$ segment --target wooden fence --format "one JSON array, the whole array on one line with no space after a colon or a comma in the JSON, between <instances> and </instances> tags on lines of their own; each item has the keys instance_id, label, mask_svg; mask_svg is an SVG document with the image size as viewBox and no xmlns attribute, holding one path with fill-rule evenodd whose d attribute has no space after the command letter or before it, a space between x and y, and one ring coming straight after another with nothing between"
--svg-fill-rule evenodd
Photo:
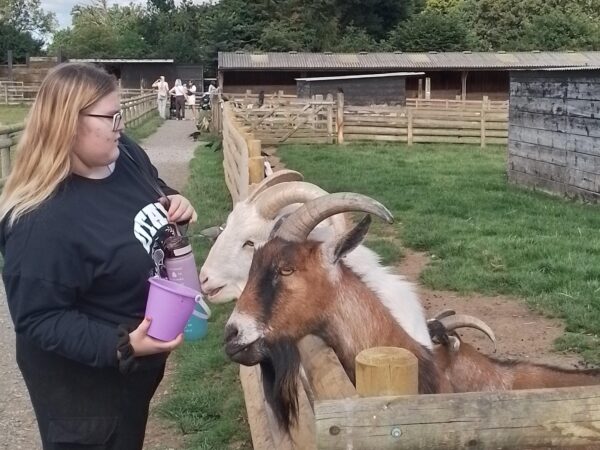
<instances>
[{"instance_id":1,"label":"wooden fence","mask_svg":"<svg viewBox=\"0 0 600 450\"><path fill-rule=\"evenodd\" d=\"M274 145L284 143L328 143L365 140L406 142L409 146L415 143L456 143L475 144L484 147L488 144L506 144L508 132L508 110L505 102L473 101L468 102L447 100L441 100L449 107L444 109L434 108L435 100L426 101L418 106L399 107L379 106L345 106L343 94L338 94L337 98L302 100L298 99L286 103L265 105L260 108L248 106L254 103L235 102L233 110L241 123L249 127L252 133L266 145ZM459 109L460 105L468 105L463 109Z\"/></svg>"},{"instance_id":2,"label":"wooden fence","mask_svg":"<svg viewBox=\"0 0 600 450\"><path fill-rule=\"evenodd\" d=\"M336 104L331 96L325 100L320 99L276 105L263 108L250 108L238 104L233 107L233 111L242 124L249 127L252 133L266 145L275 145L283 142L292 143L296 142L303 143L335 143L334 111Z\"/></svg>"},{"instance_id":3,"label":"wooden fence","mask_svg":"<svg viewBox=\"0 0 600 450\"><path fill-rule=\"evenodd\" d=\"M368 366L358 355L356 366L356 388L347 377L335 353L318 338L309 335L298 344L307 382L299 380L300 394L298 398L300 410L298 424L291 430L291 437L281 432L264 400L259 367L240 367L254 449L358 449L433 449L492 448L515 449L538 448L600 448L600 386L586 386L566 388L448 394L414 395L418 386L409 380L416 380L416 357L409 355L415 362L406 361L408 351L395 348L391 357L389 348L369 350ZM390 378L390 373L405 373L404 377Z\"/></svg>"},{"instance_id":4,"label":"wooden fence","mask_svg":"<svg viewBox=\"0 0 600 450\"><path fill-rule=\"evenodd\" d=\"M1 172L0 186L3 185L12 167L12 160L18 139L22 132L24 127L23 123L0 127L0 174ZM148 116L151 112L155 111L157 107L155 94L146 94L141 96L129 98L121 101L121 105L125 125L130 126L136 126Z\"/></svg>"},{"instance_id":5,"label":"wooden fence","mask_svg":"<svg viewBox=\"0 0 600 450\"><path fill-rule=\"evenodd\" d=\"M405 142L409 145L416 143L450 143L479 144L482 148L489 144L506 144L508 133L508 111L489 111L484 108L477 110L442 110L411 108L369 107L345 107L343 114L343 129L341 134L346 141L368 140Z\"/></svg>"},{"instance_id":6,"label":"wooden fence","mask_svg":"<svg viewBox=\"0 0 600 450\"><path fill-rule=\"evenodd\" d=\"M33 103L41 84L26 84L22 82L2 80L0 80L0 104L10 105L27 104ZM153 89L120 89L120 94L122 99L137 97L155 92Z\"/></svg>"},{"instance_id":7,"label":"wooden fence","mask_svg":"<svg viewBox=\"0 0 600 450\"><path fill-rule=\"evenodd\" d=\"M264 160L261 154L261 141L254 138L237 118L230 103L226 102L223 106L222 113L222 131L225 181L234 203L244 199L248 194L250 185L260 182L264 176Z\"/></svg>"}]
</instances>

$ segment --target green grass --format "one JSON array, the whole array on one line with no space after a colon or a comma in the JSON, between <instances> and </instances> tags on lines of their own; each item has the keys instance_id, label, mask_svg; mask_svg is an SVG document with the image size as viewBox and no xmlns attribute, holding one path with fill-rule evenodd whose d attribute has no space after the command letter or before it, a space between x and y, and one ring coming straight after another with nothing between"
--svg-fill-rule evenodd
<instances>
[{"instance_id":1,"label":"green grass","mask_svg":"<svg viewBox=\"0 0 600 450\"><path fill-rule=\"evenodd\" d=\"M234 305L230 303L225 305L213 305L208 335L199 342L187 342L173 355L177 364L173 390L166 401L160 405L158 412L161 416L174 421L187 437L186 441L189 449L252 449L251 440L246 418L243 394L238 376L238 364L233 364L227 359L223 350L223 331L225 323ZM190 228L196 260L199 264L205 259L209 249L207 240L197 235L201 229L224 222L231 206L231 201L223 179L221 152L213 152L209 146L197 148L191 167L190 181L184 193L196 207L199 217L198 223Z\"/></svg>"},{"instance_id":2,"label":"green grass","mask_svg":"<svg viewBox=\"0 0 600 450\"><path fill-rule=\"evenodd\" d=\"M29 105L0 105L0 127L17 123L22 122L25 118L30 107Z\"/></svg>"},{"instance_id":3,"label":"green grass","mask_svg":"<svg viewBox=\"0 0 600 450\"><path fill-rule=\"evenodd\" d=\"M506 177L505 148L493 147L481 150L474 146L442 145L401 145L365 143L345 146L282 146L278 152L288 167L302 172L306 180L317 184L329 191L353 191L372 196L387 206L395 216L397 222L391 227L374 222L368 245L383 254L385 263L393 263L401 252L401 245L435 254L435 258L422 275L422 282L431 288L490 294L504 294L523 298L530 306L544 314L563 318L568 332L557 344L558 349L580 350L587 361L600 363L600 233L599 206L574 202L508 185Z\"/></svg>"},{"instance_id":4,"label":"green grass","mask_svg":"<svg viewBox=\"0 0 600 450\"><path fill-rule=\"evenodd\" d=\"M136 127L128 127L124 130L128 136L139 142L154 133L158 128L164 121L164 120L160 118L157 111L153 111L155 112L149 114L147 119Z\"/></svg>"}]
</instances>

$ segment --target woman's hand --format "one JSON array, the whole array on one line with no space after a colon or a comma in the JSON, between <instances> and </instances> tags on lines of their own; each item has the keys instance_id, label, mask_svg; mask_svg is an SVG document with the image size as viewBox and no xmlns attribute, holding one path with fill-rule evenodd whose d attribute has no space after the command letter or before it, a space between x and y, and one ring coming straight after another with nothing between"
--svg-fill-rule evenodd
<instances>
[{"instance_id":1,"label":"woman's hand","mask_svg":"<svg viewBox=\"0 0 600 450\"><path fill-rule=\"evenodd\" d=\"M168 211L168 220L173 223L187 222L194 223L197 219L197 213L188 199L179 194L169 195L168 196L170 203Z\"/></svg>"},{"instance_id":2,"label":"woman's hand","mask_svg":"<svg viewBox=\"0 0 600 450\"><path fill-rule=\"evenodd\" d=\"M146 317L136 329L129 334L130 338L130 344L134 351L134 357L143 356L172 351L183 343L183 334L179 334L174 340L165 342L150 337L147 333L151 323L151 318Z\"/></svg>"}]
</instances>

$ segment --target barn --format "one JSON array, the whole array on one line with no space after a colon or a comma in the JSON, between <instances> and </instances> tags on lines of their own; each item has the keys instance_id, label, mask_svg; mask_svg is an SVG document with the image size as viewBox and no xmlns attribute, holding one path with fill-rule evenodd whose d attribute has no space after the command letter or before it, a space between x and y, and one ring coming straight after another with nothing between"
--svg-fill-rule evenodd
<instances>
[{"instance_id":1,"label":"barn","mask_svg":"<svg viewBox=\"0 0 600 450\"><path fill-rule=\"evenodd\" d=\"M510 85L508 151L508 177L510 181L549 192L596 202L600 201L600 65L583 69L566 68L550 70L510 72Z\"/></svg>"},{"instance_id":2,"label":"barn","mask_svg":"<svg viewBox=\"0 0 600 450\"><path fill-rule=\"evenodd\" d=\"M346 103L350 105L369 105L373 104L406 105L406 78L412 76L423 76L423 72L396 72L392 73L363 75L353 75L330 77L300 78L296 79L297 87L297 97L302 98L310 98L316 95L321 95L325 97L329 94L335 95L339 91L344 92Z\"/></svg>"},{"instance_id":3,"label":"barn","mask_svg":"<svg viewBox=\"0 0 600 450\"><path fill-rule=\"evenodd\" d=\"M404 53L399 51L383 53L330 53L274 52L262 53L238 51L234 52L218 52L218 80L223 92L240 93L250 90L256 93L263 91L268 94L279 91L289 94L296 94L296 78L378 74L392 72L424 72L423 77L411 77L406 80L406 98L417 98L419 91L419 82L424 87L424 77L431 80L431 98L455 99L480 100L486 95L491 100L507 100L509 95L509 76L511 70L524 69L544 69L564 67L600 66L600 52L501 52L440 52Z\"/></svg>"}]
</instances>

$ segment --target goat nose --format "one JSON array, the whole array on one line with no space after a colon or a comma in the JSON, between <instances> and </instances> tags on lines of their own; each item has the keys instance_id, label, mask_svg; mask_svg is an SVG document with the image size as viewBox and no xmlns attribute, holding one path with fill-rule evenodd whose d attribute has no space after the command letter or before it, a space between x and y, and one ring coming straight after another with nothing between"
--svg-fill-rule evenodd
<instances>
[{"instance_id":1,"label":"goat nose","mask_svg":"<svg viewBox=\"0 0 600 450\"><path fill-rule=\"evenodd\" d=\"M238 329L235 325L231 324L228 324L225 328L225 341L226 343L231 341L237 337L238 335Z\"/></svg>"},{"instance_id":2,"label":"goat nose","mask_svg":"<svg viewBox=\"0 0 600 450\"><path fill-rule=\"evenodd\" d=\"M202 272L201 274L200 272L199 277L201 284L204 284L208 282L209 277L207 276L203 276Z\"/></svg>"}]
</instances>

